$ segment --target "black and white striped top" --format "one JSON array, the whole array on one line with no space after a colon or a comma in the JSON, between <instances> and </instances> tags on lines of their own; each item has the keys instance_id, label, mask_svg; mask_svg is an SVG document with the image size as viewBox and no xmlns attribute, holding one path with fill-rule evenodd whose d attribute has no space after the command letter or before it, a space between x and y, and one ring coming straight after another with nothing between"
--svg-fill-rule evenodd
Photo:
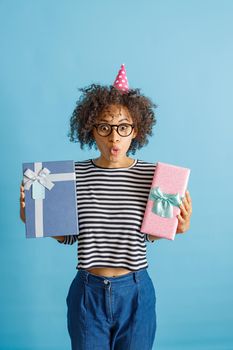
<instances>
[{"instance_id":1,"label":"black and white striped top","mask_svg":"<svg viewBox=\"0 0 233 350\"><path fill-rule=\"evenodd\" d=\"M76 269L85 269L95 267L117 267L126 268L132 270L138 270L142 268L148 267L146 255L146 242L155 242L149 240L148 235L140 232L141 225L145 210L156 165L142 160L135 160L133 164L127 168L105 168L95 165L91 158L87 160L75 162L78 219L79 231L78 235L65 236L65 240L58 243L71 244L78 240L78 263Z\"/></svg>"}]
</instances>

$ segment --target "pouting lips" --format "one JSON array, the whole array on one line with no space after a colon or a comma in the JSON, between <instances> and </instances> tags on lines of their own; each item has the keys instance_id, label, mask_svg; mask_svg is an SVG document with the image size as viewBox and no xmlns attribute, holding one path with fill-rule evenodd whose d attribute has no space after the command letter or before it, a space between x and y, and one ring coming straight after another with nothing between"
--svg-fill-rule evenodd
<instances>
[{"instance_id":1,"label":"pouting lips","mask_svg":"<svg viewBox=\"0 0 233 350\"><path fill-rule=\"evenodd\" d=\"M119 149L118 147L111 147L110 152L113 153L118 153Z\"/></svg>"},{"instance_id":2,"label":"pouting lips","mask_svg":"<svg viewBox=\"0 0 233 350\"><path fill-rule=\"evenodd\" d=\"M111 148L115 151L118 151L120 149L117 147L113 147Z\"/></svg>"}]
</instances>

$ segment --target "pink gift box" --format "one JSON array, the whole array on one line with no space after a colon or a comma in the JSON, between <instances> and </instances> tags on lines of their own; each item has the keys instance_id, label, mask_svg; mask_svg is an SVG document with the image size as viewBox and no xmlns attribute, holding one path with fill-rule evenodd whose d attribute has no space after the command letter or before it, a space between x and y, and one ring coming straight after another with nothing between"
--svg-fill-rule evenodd
<instances>
[{"instance_id":1,"label":"pink gift box","mask_svg":"<svg viewBox=\"0 0 233 350\"><path fill-rule=\"evenodd\" d=\"M187 188L190 173L190 169L169 164L158 162L156 166L148 199L141 228L141 232L155 236L172 240L174 240L178 223L177 215L179 215L181 210L180 210L179 206L183 197L185 197L185 193Z\"/></svg>"}]
</instances>

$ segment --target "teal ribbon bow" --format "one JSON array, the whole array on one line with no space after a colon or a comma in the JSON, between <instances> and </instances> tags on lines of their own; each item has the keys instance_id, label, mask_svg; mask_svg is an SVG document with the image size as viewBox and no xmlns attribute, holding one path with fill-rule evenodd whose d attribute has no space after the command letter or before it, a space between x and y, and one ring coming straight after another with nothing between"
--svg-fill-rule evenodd
<instances>
[{"instance_id":1,"label":"teal ribbon bow","mask_svg":"<svg viewBox=\"0 0 233 350\"><path fill-rule=\"evenodd\" d=\"M175 206L179 207L182 202L182 198L179 194L179 193L175 194L171 194L163 192L159 187L154 187L156 188L152 188L149 195L149 199L154 201L153 205L152 212L162 217L171 218L173 217L173 206Z\"/></svg>"}]
</instances>

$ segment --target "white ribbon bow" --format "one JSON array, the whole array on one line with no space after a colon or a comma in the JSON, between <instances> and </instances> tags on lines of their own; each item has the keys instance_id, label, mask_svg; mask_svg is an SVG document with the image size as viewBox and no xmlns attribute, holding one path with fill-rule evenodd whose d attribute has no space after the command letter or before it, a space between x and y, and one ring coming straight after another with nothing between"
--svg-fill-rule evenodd
<instances>
[{"instance_id":1,"label":"white ribbon bow","mask_svg":"<svg viewBox=\"0 0 233 350\"><path fill-rule=\"evenodd\" d=\"M49 179L48 175L50 174L50 170L46 169L48 168L43 168L37 173L31 170L32 169L28 169L24 172L24 176L23 180L25 187L26 190L29 190L32 185L35 181L39 182L40 184L49 190L53 189L54 183Z\"/></svg>"}]
</instances>

